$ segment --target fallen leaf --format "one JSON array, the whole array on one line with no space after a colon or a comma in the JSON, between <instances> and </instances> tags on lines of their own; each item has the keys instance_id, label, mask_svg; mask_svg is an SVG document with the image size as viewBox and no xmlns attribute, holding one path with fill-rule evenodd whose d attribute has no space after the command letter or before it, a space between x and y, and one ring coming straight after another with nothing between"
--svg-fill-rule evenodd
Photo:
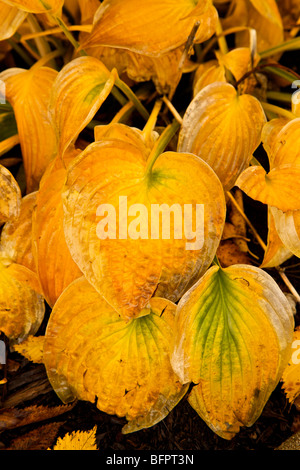
<instances>
[{"instance_id":1,"label":"fallen leaf","mask_svg":"<svg viewBox=\"0 0 300 470\"><path fill-rule=\"evenodd\" d=\"M64 437L58 439L56 443L53 448L53 450L64 450L62 451L71 450L76 451L80 450L84 451L97 450L96 435L97 428L96 426L89 431L74 431L70 434L68 433L64 435Z\"/></svg>"}]
</instances>

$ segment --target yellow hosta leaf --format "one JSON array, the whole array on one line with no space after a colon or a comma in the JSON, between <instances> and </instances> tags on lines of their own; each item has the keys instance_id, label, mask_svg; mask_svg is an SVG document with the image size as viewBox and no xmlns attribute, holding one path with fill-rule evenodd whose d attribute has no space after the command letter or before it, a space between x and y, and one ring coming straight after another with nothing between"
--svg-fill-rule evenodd
<instances>
[{"instance_id":1,"label":"yellow hosta leaf","mask_svg":"<svg viewBox=\"0 0 300 470\"><path fill-rule=\"evenodd\" d=\"M12 37L26 18L27 12L21 10L17 8L7 4L2 1L0 3L0 41L2 41L11 37Z\"/></svg>"},{"instance_id":2,"label":"yellow hosta leaf","mask_svg":"<svg viewBox=\"0 0 300 470\"><path fill-rule=\"evenodd\" d=\"M297 327L294 332L292 347L289 363L283 372L282 379L283 384L282 386L288 399L290 403L293 403L300 394L300 327Z\"/></svg>"},{"instance_id":3,"label":"yellow hosta leaf","mask_svg":"<svg viewBox=\"0 0 300 470\"><path fill-rule=\"evenodd\" d=\"M267 246L262 263L260 267L263 268L267 268L279 266L287 260L293 255L291 251L285 247L278 234L276 228L274 218L271 211L270 207L268 207L268 235Z\"/></svg>"},{"instance_id":4,"label":"yellow hosta leaf","mask_svg":"<svg viewBox=\"0 0 300 470\"><path fill-rule=\"evenodd\" d=\"M280 26L282 26L282 23L280 14L277 5L276 0L250 0L253 6L260 14L271 22Z\"/></svg>"},{"instance_id":5,"label":"yellow hosta leaf","mask_svg":"<svg viewBox=\"0 0 300 470\"><path fill-rule=\"evenodd\" d=\"M183 118L183 124L179 135L178 152L191 152L199 156L210 165L218 176L227 191L232 188L238 176L248 165L254 151L261 142L261 131L266 119L260 103L257 99L249 95L238 96L234 87L227 83L217 82L207 86L196 95L189 105Z\"/></svg>"},{"instance_id":6,"label":"yellow hosta leaf","mask_svg":"<svg viewBox=\"0 0 300 470\"><path fill-rule=\"evenodd\" d=\"M278 141L277 137L280 132L284 126L290 122L290 119L282 117L278 118L272 119L265 124L262 131L262 140L263 146L266 151L268 155L270 166L272 168L274 167L273 163L274 157L275 147L279 147L278 146ZM287 160L285 163L289 163ZM284 141L282 141L282 145ZM278 148L276 150L277 153ZM279 163L280 163L280 158Z\"/></svg>"},{"instance_id":7,"label":"yellow hosta leaf","mask_svg":"<svg viewBox=\"0 0 300 470\"><path fill-rule=\"evenodd\" d=\"M222 54L217 51L217 57L220 65L225 67L232 72L234 78L238 81L253 67L251 61L251 52L250 48L246 47L239 47L241 48L236 48L232 50L226 54ZM259 57L256 55L254 59L254 66L256 66L259 61Z\"/></svg>"},{"instance_id":8,"label":"yellow hosta leaf","mask_svg":"<svg viewBox=\"0 0 300 470\"><path fill-rule=\"evenodd\" d=\"M27 12L36 13L46 13L44 12L53 13L57 12L63 5L64 0L1 0L7 4L18 8Z\"/></svg>"},{"instance_id":9,"label":"yellow hosta leaf","mask_svg":"<svg viewBox=\"0 0 300 470\"><path fill-rule=\"evenodd\" d=\"M202 42L210 38L216 30L217 13L211 1L199 0L196 6L194 0L151 0L141 0L137 6L136 0L105 0L98 9L94 17L94 28L92 32L82 44L83 49L98 46L108 46L126 49L145 55L158 56L162 54L185 44L196 20L200 20L200 26L196 34L195 43Z\"/></svg>"},{"instance_id":10,"label":"yellow hosta leaf","mask_svg":"<svg viewBox=\"0 0 300 470\"><path fill-rule=\"evenodd\" d=\"M116 76L115 71L110 72L100 61L92 57L80 57L68 63L58 74L53 86L53 91L51 99L50 111L57 134L59 154L62 156L70 144L75 142L79 134L93 117L107 97L113 87Z\"/></svg>"},{"instance_id":11,"label":"yellow hosta leaf","mask_svg":"<svg viewBox=\"0 0 300 470\"><path fill-rule=\"evenodd\" d=\"M9 338L12 343L19 343L25 339L30 335L34 335L40 326L44 316L45 306L43 297L31 288L36 281L36 276L31 271L24 267L16 264L11 265L7 267L0 261L0 330Z\"/></svg>"},{"instance_id":12,"label":"yellow hosta leaf","mask_svg":"<svg viewBox=\"0 0 300 470\"><path fill-rule=\"evenodd\" d=\"M13 106L17 123L26 177L27 189L27 193L33 192L37 189L41 177L49 163L56 153L56 140L54 130L50 119L48 116L48 111L52 86L57 74L56 70L46 67L33 67L28 70L15 68L9 69L0 74L0 80L3 80L6 86L6 91L7 99Z\"/></svg>"},{"instance_id":13,"label":"yellow hosta leaf","mask_svg":"<svg viewBox=\"0 0 300 470\"><path fill-rule=\"evenodd\" d=\"M214 256L222 233L225 216L225 202L221 184L209 166L195 155L167 152L161 154L155 163L151 174L147 173L145 153L138 147L122 140L108 140L90 144L69 167L63 195L65 217L64 222L66 240L72 256L83 273L95 288L123 317L128 319L138 316L156 290L157 295L174 301L179 299L190 283L208 268ZM192 219L195 224L190 230L198 229L192 234L188 230ZM162 224L159 213L164 213ZM187 213L185 217L185 203Z\"/></svg>"},{"instance_id":14,"label":"yellow hosta leaf","mask_svg":"<svg viewBox=\"0 0 300 470\"><path fill-rule=\"evenodd\" d=\"M296 256L300 258L300 210L283 212L275 207L271 207L271 211L274 218L275 226L278 234L284 246Z\"/></svg>"},{"instance_id":15,"label":"yellow hosta leaf","mask_svg":"<svg viewBox=\"0 0 300 470\"><path fill-rule=\"evenodd\" d=\"M274 124L274 128L271 132L269 139L266 138L267 144L266 151L267 149L270 164L270 168L275 168L284 164L291 164L300 165L300 149L299 145L300 141L300 118L296 118L291 120L284 125L280 126L285 122L281 121ZM266 134L268 131L268 127L265 132ZM269 143L273 138L273 142Z\"/></svg>"},{"instance_id":16,"label":"yellow hosta leaf","mask_svg":"<svg viewBox=\"0 0 300 470\"><path fill-rule=\"evenodd\" d=\"M44 336L40 336L36 337L31 335L20 344L14 345L14 350L21 354L29 360L35 363L43 363L43 354L44 340Z\"/></svg>"},{"instance_id":17,"label":"yellow hosta leaf","mask_svg":"<svg viewBox=\"0 0 300 470\"><path fill-rule=\"evenodd\" d=\"M202 89L211 84L215 82L226 82L226 72L224 66L220 65L217 60L210 60L199 65L196 71L194 76L193 87L193 96L195 97Z\"/></svg>"},{"instance_id":18,"label":"yellow hosta leaf","mask_svg":"<svg viewBox=\"0 0 300 470\"><path fill-rule=\"evenodd\" d=\"M243 171L238 178L235 184L250 197L267 205L274 206L283 211L296 210L300 209L300 203L298 195L300 191L300 165L290 164L277 166L267 173L262 166L252 166Z\"/></svg>"},{"instance_id":19,"label":"yellow hosta leaf","mask_svg":"<svg viewBox=\"0 0 300 470\"><path fill-rule=\"evenodd\" d=\"M164 299L154 298L150 300L149 306L140 318L125 322L83 277L71 284L63 293L54 307L47 328L44 347L44 361L49 379L54 389L62 401L66 403L76 398L93 402L97 399L97 408L107 413L126 417L129 422L124 431L129 432L145 427L152 426L165 417L184 395L187 389L181 386L171 367L169 356L174 329L175 304Z\"/></svg>"},{"instance_id":20,"label":"yellow hosta leaf","mask_svg":"<svg viewBox=\"0 0 300 470\"><path fill-rule=\"evenodd\" d=\"M131 127L121 123L111 123L107 125L98 125L94 127L94 141L119 140L129 143L138 148L144 157L146 161L155 143L159 136L159 134L155 131L150 132L150 135L137 128Z\"/></svg>"},{"instance_id":21,"label":"yellow hosta leaf","mask_svg":"<svg viewBox=\"0 0 300 470\"><path fill-rule=\"evenodd\" d=\"M71 434L67 433L63 438L59 438L53 448L53 450L64 450L62 451L71 450L80 450L84 451L97 450L96 435L97 427L95 426L92 430L88 431L73 431Z\"/></svg>"},{"instance_id":22,"label":"yellow hosta leaf","mask_svg":"<svg viewBox=\"0 0 300 470\"><path fill-rule=\"evenodd\" d=\"M179 303L176 316L176 330L174 351L171 360L174 370L179 376L182 383L195 383L188 400L191 405L214 432L226 439L232 439L242 426L251 426L260 415L270 395L277 385L289 360L294 326L293 311L288 301L273 279L261 269L248 265L235 265L224 269L214 266L183 296Z\"/></svg>"},{"instance_id":23,"label":"yellow hosta leaf","mask_svg":"<svg viewBox=\"0 0 300 470\"><path fill-rule=\"evenodd\" d=\"M7 258L16 263L24 266L33 271L35 271L35 264L32 249L32 214L36 201L36 192L34 192L22 197L19 216L7 222L2 229L0 241L0 256L3 258Z\"/></svg>"},{"instance_id":24,"label":"yellow hosta leaf","mask_svg":"<svg viewBox=\"0 0 300 470\"><path fill-rule=\"evenodd\" d=\"M0 166L0 224L1 224L18 216L20 211L21 199L21 191L16 181L13 176L8 169L1 165Z\"/></svg>"},{"instance_id":25,"label":"yellow hosta leaf","mask_svg":"<svg viewBox=\"0 0 300 470\"><path fill-rule=\"evenodd\" d=\"M66 170L59 155L47 169L41 181L40 189L37 193L36 200L36 205L33 217L33 225L32 230L33 234L34 254L36 264L36 268L44 297L50 306L53 306L59 296L68 285L75 279L81 276L82 273L72 259L64 237L63 220L63 208L61 196L61 192L66 174ZM65 160L66 164L72 161L80 151L74 150L67 153Z\"/></svg>"}]
</instances>

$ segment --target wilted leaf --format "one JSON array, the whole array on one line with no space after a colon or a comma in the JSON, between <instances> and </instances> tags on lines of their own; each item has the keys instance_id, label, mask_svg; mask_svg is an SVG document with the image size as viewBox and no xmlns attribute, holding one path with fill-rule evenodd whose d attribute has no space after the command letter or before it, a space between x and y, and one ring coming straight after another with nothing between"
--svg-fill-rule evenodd
<instances>
[{"instance_id":1,"label":"wilted leaf","mask_svg":"<svg viewBox=\"0 0 300 470\"><path fill-rule=\"evenodd\" d=\"M95 142L87 147L68 169L63 198L65 217L64 223L66 240L73 258L88 280L124 318L128 319L139 315L155 291L158 296L168 298L173 301L177 300L193 281L205 271L212 261L222 233L225 216L225 204L223 191L220 182L209 166L195 155L170 152L162 153L155 163L151 174L147 174L145 154L137 147L119 140ZM186 223L195 222L196 204L198 204L197 231L189 235L187 226L184 230L184 204L188 205ZM159 211L165 212L163 225L159 220ZM178 215L171 216L171 211Z\"/></svg>"},{"instance_id":2,"label":"wilted leaf","mask_svg":"<svg viewBox=\"0 0 300 470\"><path fill-rule=\"evenodd\" d=\"M36 450L46 450L52 445L55 440L58 433L60 427L62 426L63 422L55 422L43 425L17 437L11 442L7 450L21 451Z\"/></svg>"},{"instance_id":3,"label":"wilted leaf","mask_svg":"<svg viewBox=\"0 0 300 470\"><path fill-rule=\"evenodd\" d=\"M64 0L1 0L7 4L18 8L27 12L36 13L42 13L49 12L55 13L63 6Z\"/></svg>"},{"instance_id":4,"label":"wilted leaf","mask_svg":"<svg viewBox=\"0 0 300 470\"><path fill-rule=\"evenodd\" d=\"M207 86L215 82L226 82L226 72L225 67L221 65L215 60L210 60L199 65L196 71L194 76L193 87L193 96L195 97L198 93L200 91Z\"/></svg>"},{"instance_id":5,"label":"wilted leaf","mask_svg":"<svg viewBox=\"0 0 300 470\"><path fill-rule=\"evenodd\" d=\"M263 268L267 268L279 266L286 261L293 255L291 251L285 247L278 234L276 228L273 215L269 206L268 209L268 235L267 246L261 266Z\"/></svg>"},{"instance_id":6,"label":"wilted leaf","mask_svg":"<svg viewBox=\"0 0 300 470\"><path fill-rule=\"evenodd\" d=\"M242 426L251 426L261 414L263 408L280 379L281 375L289 360L294 326L293 313L290 304L273 279L261 269L246 265L236 265L223 269L214 266L183 296L178 305L176 327L175 346L171 361L174 370L179 376L182 383L192 382L195 384L189 397L189 401L192 406L213 431L225 439L232 439Z\"/></svg>"},{"instance_id":7,"label":"wilted leaf","mask_svg":"<svg viewBox=\"0 0 300 470\"><path fill-rule=\"evenodd\" d=\"M300 394L300 331L300 327L297 327L294 332L292 347L289 363L283 372L282 379L283 384L282 386L288 399L290 403L293 403Z\"/></svg>"},{"instance_id":8,"label":"wilted leaf","mask_svg":"<svg viewBox=\"0 0 300 470\"><path fill-rule=\"evenodd\" d=\"M36 282L36 277L34 273L22 266L14 264L7 267L0 263L0 330L9 338L12 343L20 342L27 338L30 334L34 335L37 331L43 319L45 308L44 301L41 295L32 288Z\"/></svg>"},{"instance_id":9,"label":"wilted leaf","mask_svg":"<svg viewBox=\"0 0 300 470\"><path fill-rule=\"evenodd\" d=\"M107 97L113 87L116 76L116 70L110 72L98 59L91 57L80 57L73 60L64 66L58 74L53 86L53 90L51 99L50 112L56 129L59 153L62 157L70 144L74 143L79 134L85 127L93 117Z\"/></svg>"},{"instance_id":10,"label":"wilted leaf","mask_svg":"<svg viewBox=\"0 0 300 470\"><path fill-rule=\"evenodd\" d=\"M191 152L199 156L211 166L220 179L225 189L228 190L232 188L238 175L248 166L254 151L261 142L261 131L266 119L260 103L257 99L249 95L238 95L234 87L227 83L217 82L207 86L196 95L188 107L183 118L183 124L179 135L178 152Z\"/></svg>"},{"instance_id":11,"label":"wilted leaf","mask_svg":"<svg viewBox=\"0 0 300 470\"><path fill-rule=\"evenodd\" d=\"M239 176L235 184L247 194L251 198L259 201L267 205L274 206L283 211L297 210L300 209L300 201L298 195L300 191L300 165L290 164L286 164L277 166L267 173L262 166L252 166L243 171Z\"/></svg>"},{"instance_id":12,"label":"wilted leaf","mask_svg":"<svg viewBox=\"0 0 300 470\"><path fill-rule=\"evenodd\" d=\"M0 165L0 225L7 221L18 216L20 211L21 199L21 192L19 187L16 181L11 173L4 166Z\"/></svg>"},{"instance_id":13,"label":"wilted leaf","mask_svg":"<svg viewBox=\"0 0 300 470\"><path fill-rule=\"evenodd\" d=\"M54 130L51 121L48 116L48 110L52 85L57 75L56 70L46 67L33 67L28 70L16 68L8 69L0 74L0 80L3 80L6 86L7 99L13 106L18 129L25 170L27 187L27 194L38 189L38 185L41 177L47 166L56 153L56 140Z\"/></svg>"},{"instance_id":14,"label":"wilted leaf","mask_svg":"<svg viewBox=\"0 0 300 470\"><path fill-rule=\"evenodd\" d=\"M0 257L9 259L15 263L22 265L35 272L35 263L32 250L32 214L36 201L36 196L37 192L32 192L21 199L20 212L18 216L8 221L4 226L1 233L0 244Z\"/></svg>"},{"instance_id":15,"label":"wilted leaf","mask_svg":"<svg viewBox=\"0 0 300 470\"><path fill-rule=\"evenodd\" d=\"M272 214L274 218L275 227L279 237L286 249L287 249L296 256L300 258L300 210L283 212L275 207L270 208Z\"/></svg>"},{"instance_id":16,"label":"wilted leaf","mask_svg":"<svg viewBox=\"0 0 300 470\"><path fill-rule=\"evenodd\" d=\"M174 331L173 327L174 323L175 305L164 299L154 298L150 300L149 308L144 310L143 316L126 323L83 277L71 284L63 293L54 306L47 328L44 347L44 360L49 379L54 389L63 402L68 403L76 398L96 402L99 409L107 413L126 417L129 422L126 432L131 432L140 428L152 426L165 417L186 392L186 387L182 387L171 368L169 354Z\"/></svg>"},{"instance_id":17,"label":"wilted leaf","mask_svg":"<svg viewBox=\"0 0 300 470\"><path fill-rule=\"evenodd\" d=\"M11 37L12 37L26 18L27 12L21 10L17 8L7 4L2 1L0 3L0 41L2 41Z\"/></svg>"},{"instance_id":18,"label":"wilted leaf","mask_svg":"<svg viewBox=\"0 0 300 470\"><path fill-rule=\"evenodd\" d=\"M37 363L43 363L43 358L44 336L36 336L31 335L20 344L14 345L14 350L18 352L24 356L30 361Z\"/></svg>"},{"instance_id":19,"label":"wilted leaf","mask_svg":"<svg viewBox=\"0 0 300 470\"><path fill-rule=\"evenodd\" d=\"M91 450L97 450L96 435L97 427L95 426L92 430L88 431L75 431L70 434L65 434L64 438L59 438L53 448L53 450L82 450L86 451Z\"/></svg>"},{"instance_id":20,"label":"wilted leaf","mask_svg":"<svg viewBox=\"0 0 300 470\"><path fill-rule=\"evenodd\" d=\"M81 272L71 257L70 253L65 240L63 224L63 208L61 196L61 192L66 175L66 169L59 155L50 165L47 169L41 181L39 190L36 196L36 204L32 222L33 253L35 258L36 268L44 297L50 306L52 307L63 290L75 279L81 276ZM67 152L65 159L66 164L70 163L81 151L73 149Z\"/></svg>"},{"instance_id":21,"label":"wilted leaf","mask_svg":"<svg viewBox=\"0 0 300 470\"><path fill-rule=\"evenodd\" d=\"M103 46L108 46L126 49L145 55L158 56L162 54L185 44L196 20L200 20L200 25L195 38L196 43L205 41L211 37L216 30L217 13L210 0L199 0L196 6L194 0L151 0L141 0L137 8L136 0L127 0L125 4L124 0L105 0L98 9L94 17L94 27L92 32L82 44L83 49L90 47Z\"/></svg>"}]
</instances>

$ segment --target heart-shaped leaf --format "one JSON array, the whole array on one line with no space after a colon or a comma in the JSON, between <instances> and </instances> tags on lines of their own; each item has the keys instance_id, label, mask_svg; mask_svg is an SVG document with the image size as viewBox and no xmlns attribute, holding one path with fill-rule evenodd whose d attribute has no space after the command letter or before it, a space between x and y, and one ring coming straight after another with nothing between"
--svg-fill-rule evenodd
<instances>
[{"instance_id":1,"label":"heart-shaped leaf","mask_svg":"<svg viewBox=\"0 0 300 470\"><path fill-rule=\"evenodd\" d=\"M215 266L210 268L206 273L180 300L176 316L176 333L174 350L171 361L173 368L183 383L193 382L195 384L189 397L189 401L192 406L213 431L225 439L231 439L239 430L241 426L251 426L260 415L270 395L275 388L289 359L294 327L293 311L290 304L273 279L261 269L248 265L234 265L224 269Z\"/></svg>"},{"instance_id":2,"label":"heart-shaped leaf","mask_svg":"<svg viewBox=\"0 0 300 470\"><path fill-rule=\"evenodd\" d=\"M63 402L68 403L76 398L93 402L97 401L97 407L107 413L126 417L129 422L123 432L130 432L154 425L166 416L187 391L187 387L181 385L171 367L169 354L174 330L174 317L176 305L164 299L154 298L150 300L149 309L145 310L142 317L126 323L83 277L71 283L54 306L47 328L44 346L44 360L49 379L54 389Z\"/></svg>"},{"instance_id":3,"label":"heart-shaped leaf","mask_svg":"<svg viewBox=\"0 0 300 470\"><path fill-rule=\"evenodd\" d=\"M118 140L108 140L90 144L68 168L63 198L65 216L64 223L66 240L73 258L93 287L126 319L138 316L154 293L173 301L178 300L191 283L207 269L215 254L222 233L225 216L225 201L222 187L217 177L208 165L195 155L167 152L160 155L149 173L145 153L137 146Z\"/></svg>"},{"instance_id":4,"label":"heart-shaped leaf","mask_svg":"<svg viewBox=\"0 0 300 470\"><path fill-rule=\"evenodd\" d=\"M183 118L183 124L179 135L178 152L191 152L199 156L211 166L218 176L226 191L232 188L238 175L247 167L254 151L261 141L261 132L266 119L260 103L256 98L250 95L238 95L234 87L227 83L217 82L207 86L196 95L188 107Z\"/></svg>"}]
</instances>

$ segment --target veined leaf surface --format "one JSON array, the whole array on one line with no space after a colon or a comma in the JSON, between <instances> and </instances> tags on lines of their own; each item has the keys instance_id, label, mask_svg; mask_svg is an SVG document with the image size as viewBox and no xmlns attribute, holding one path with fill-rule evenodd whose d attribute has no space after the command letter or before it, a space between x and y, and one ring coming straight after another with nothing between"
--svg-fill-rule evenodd
<instances>
[{"instance_id":1,"label":"veined leaf surface","mask_svg":"<svg viewBox=\"0 0 300 470\"><path fill-rule=\"evenodd\" d=\"M294 332L292 347L289 363L283 372L282 379L283 384L282 386L288 399L290 403L293 403L300 394L300 360L299 356L300 340L300 329L298 326Z\"/></svg>"},{"instance_id":2,"label":"veined leaf surface","mask_svg":"<svg viewBox=\"0 0 300 470\"><path fill-rule=\"evenodd\" d=\"M94 29L87 39L83 42L82 47L108 46L126 49L145 55L158 56L162 54L185 44L196 20L201 22L195 38L196 43L205 41L211 37L215 31L217 18L217 12L210 0L174 0L140 0L138 7L135 0L105 0L98 9L94 17Z\"/></svg>"},{"instance_id":3,"label":"veined leaf surface","mask_svg":"<svg viewBox=\"0 0 300 470\"><path fill-rule=\"evenodd\" d=\"M115 71L110 72L98 59L91 57L79 57L68 63L58 74L53 86L53 92L51 98L50 112L56 129L59 153L62 157L69 145L75 141L79 134L91 120L109 94L114 85L116 75Z\"/></svg>"},{"instance_id":4,"label":"veined leaf surface","mask_svg":"<svg viewBox=\"0 0 300 470\"><path fill-rule=\"evenodd\" d=\"M222 234L225 217L225 200L221 183L208 165L195 155L172 152L165 152L158 157L150 175L146 175L146 158L140 148L124 141L110 140L90 144L69 167L63 193L65 237L72 257L91 284L126 319L138 316L154 293L173 301L177 300L193 281L205 271L212 261ZM184 229L184 213L187 209L187 226L192 219L196 223L196 204L198 204L198 232L193 235ZM157 221L160 210L163 214L164 223Z\"/></svg>"},{"instance_id":5,"label":"veined leaf surface","mask_svg":"<svg viewBox=\"0 0 300 470\"><path fill-rule=\"evenodd\" d=\"M227 83L217 82L207 86L196 95L188 107L183 118L183 124L179 135L178 152L191 152L199 156L211 166L218 176L227 191L232 188L238 175L247 167L254 151L258 146L261 140L261 132L266 119L260 103L255 97L248 95L238 96L234 87Z\"/></svg>"},{"instance_id":6,"label":"veined leaf surface","mask_svg":"<svg viewBox=\"0 0 300 470\"><path fill-rule=\"evenodd\" d=\"M271 207L271 212L274 218L275 227L280 238L285 247L292 252L295 256L300 257L300 210L290 211L284 212L275 207Z\"/></svg>"},{"instance_id":7,"label":"veined leaf surface","mask_svg":"<svg viewBox=\"0 0 300 470\"><path fill-rule=\"evenodd\" d=\"M63 6L64 0L1 0L7 4L18 8L27 12L36 13L55 13Z\"/></svg>"},{"instance_id":8,"label":"veined leaf surface","mask_svg":"<svg viewBox=\"0 0 300 470\"><path fill-rule=\"evenodd\" d=\"M13 36L19 27L23 22L26 18L27 12L21 10L13 6L7 4L2 1L0 3L0 42Z\"/></svg>"},{"instance_id":9,"label":"veined leaf surface","mask_svg":"<svg viewBox=\"0 0 300 470\"><path fill-rule=\"evenodd\" d=\"M44 298L36 291L31 287L37 285L36 275L28 269L21 265L13 264L7 266L0 262L0 329L9 339L12 343L16 342L20 342L27 338L30 334L34 335L37 331L43 319L45 310Z\"/></svg>"},{"instance_id":10,"label":"veined leaf surface","mask_svg":"<svg viewBox=\"0 0 300 470\"><path fill-rule=\"evenodd\" d=\"M7 221L18 216L20 212L21 198L21 191L18 184L13 176L8 169L1 165L0 166L0 225Z\"/></svg>"},{"instance_id":11,"label":"veined leaf surface","mask_svg":"<svg viewBox=\"0 0 300 470\"><path fill-rule=\"evenodd\" d=\"M265 251L263 261L260 267L265 268L275 267L279 266L291 257L293 254L289 249L285 247L277 232L273 214L270 207L268 207L268 232L267 247Z\"/></svg>"},{"instance_id":12,"label":"veined leaf surface","mask_svg":"<svg viewBox=\"0 0 300 470\"><path fill-rule=\"evenodd\" d=\"M63 402L68 403L76 398L93 402L97 399L97 407L104 412L126 417L129 422L123 432L130 432L154 425L166 416L187 391L186 387L181 385L171 367L169 354L173 335L174 317L176 305L164 299L154 298L150 300L149 309L144 310L143 316L126 323L83 277L71 284L64 292L55 305L46 332L44 347L44 360L49 379L54 389Z\"/></svg>"},{"instance_id":13,"label":"veined leaf surface","mask_svg":"<svg viewBox=\"0 0 300 470\"><path fill-rule=\"evenodd\" d=\"M294 325L293 311L288 301L273 279L261 269L248 265L234 265L224 269L215 266L210 268L206 273L180 300L176 316L176 333L174 350L171 361L173 368L183 383L193 382L195 384L189 397L189 401L192 406L213 431L225 439L231 439L239 430L241 426L251 426L260 415L270 395L276 386L289 359Z\"/></svg>"},{"instance_id":14,"label":"veined leaf surface","mask_svg":"<svg viewBox=\"0 0 300 470\"><path fill-rule=\"evenodd\" d=\"M51 120L48 116L48 111L50 100L50 95L53 83L57 75L57 71L47 67L33 67L28 70L16 68L9 69L0 74L0 79L5 82L7 99L12 105L14 109L17 124L25 170L27 187L27 193L37 190L40 179L50 161L54 158L57 148L55 135Z\"/></svg>"}]
</instances>

